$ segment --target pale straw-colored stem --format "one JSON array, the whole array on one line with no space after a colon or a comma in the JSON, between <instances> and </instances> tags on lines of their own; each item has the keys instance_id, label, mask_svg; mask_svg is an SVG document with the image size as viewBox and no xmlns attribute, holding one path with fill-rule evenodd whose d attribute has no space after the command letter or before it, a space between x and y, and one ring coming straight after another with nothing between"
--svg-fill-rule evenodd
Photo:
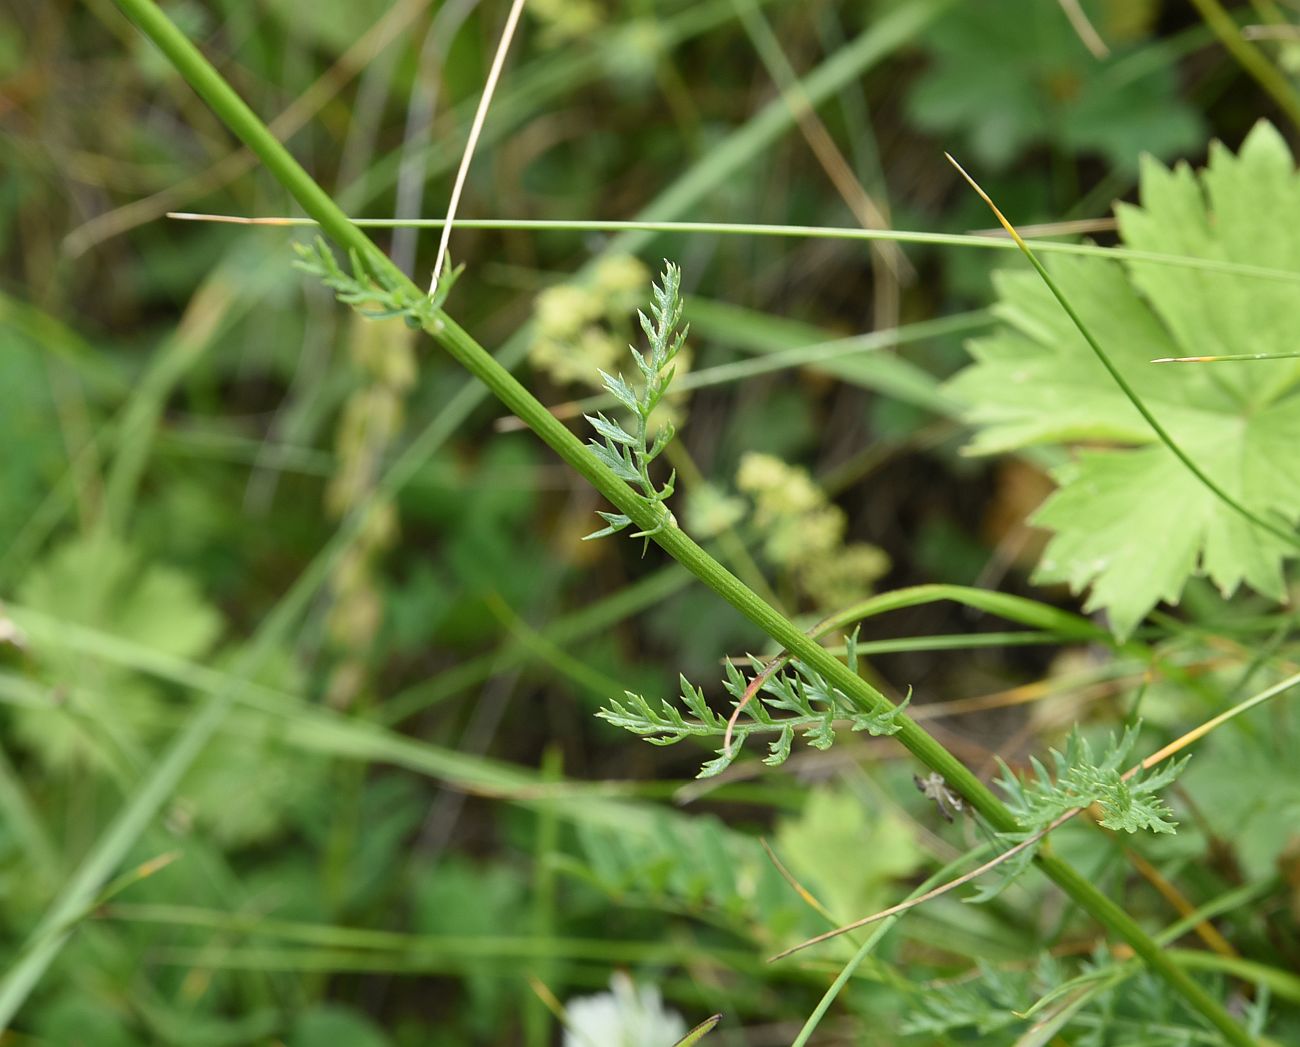
<instances>
[{"instance_id":1,"label":"pale straw-colored stem","mask_svg":"<svg viewBox=\"0 0 1300 1047\"><path fill-rule=\"evenodd\" d=\"M470 164L512 39L524 7L525 0L514 0L478 105L453 187L433 271L429 292L432 297L437 287L447 252L455 216Z\"/></svg>"}]
</instances>

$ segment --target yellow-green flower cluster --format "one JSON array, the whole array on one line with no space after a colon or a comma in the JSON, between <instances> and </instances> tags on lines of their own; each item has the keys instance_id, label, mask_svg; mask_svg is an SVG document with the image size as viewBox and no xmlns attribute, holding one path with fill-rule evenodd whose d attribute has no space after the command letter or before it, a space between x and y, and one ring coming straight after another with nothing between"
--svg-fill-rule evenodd
<instances>
[{"instance_id":1,"label":"yellow-green flower cluster","mask_svg":"<svg viewBox=\"0 0 1300 1047\"><path fill-rule=\"evenodd\" d=\"M405 399L417 377L413 330L399 320L367 320L354 312L349 329L350 354L363 379L344 405L336 432L337 469L326 490L326 508L334 517L343 517L363 501L374 488L385 457L403 428ZM335 568L331 581L332 603L327 622L328 638L339 659L328 688L331 705L349 706L364 685L367 659L382 622L382 600L375 578L375 563L398 537L398 517L392 503L373 505L349 548Z\"/></svg>"},{"instance_id":2,"label":"yellow-green flower cluster","mask_svg":"<svg viewBox=\"0 0 1300 1047\"><path fill-rule=\"evenodd\" d=\"M736 477L737 487L754 501L753 522L763 536L763 555L772 565L788 573L801 593L821 610L837 610L870 594L873 584L889 570L889 559L881 549L866 543L844 543L847 519L842 509L832 503L804 469L786 463L772 455L750 452L743 456Z\"/></svg>"},{"instance_id":3,"label":"yellow-green flower cluster","mask_svg":"<svg viewBox=\"0 0 1300 1047\"><path fill-rule=\"evenodd\" d=\"M551 47L583 39L601 26L605 19L605 14L600 4L594 0L530 0L526 9L542 26L541 40L544 46Z\"/></svg>"},{"instance_id":4,"label":"yellow-green flower cluster","mask_svg":"<svg viewBox=\"0 0 1300 1047\"><path fill-rule=\"evenodd\" d=\"M728 494L716 485L708 482L691 486L688 496L687 510L689 531L697 540L705 540L714 538L736 525L748 515L749 507L744 499Z\"/></svg>"},{"instance_id":5,"label":"yellow-green flower cluster","mask_svg":"<svg viewBox=\"0 0 1300 1047\"><path fill-rule=\"evenodd\" d=\"M607 326L608 304L594 289L570 284L548 288L538 296L535 315L536 335L530 350L530 359L534 367L546 373L558 384L583 384L595 387L599 380L598 372L616 369L622 353L621 344Z\"/></svg>"},{"instance_id":6,"label":"yellow-green flower cluster","mask_svg":"<svg viewBox=\"0 0 1300 1047\"><path fill-rule=\"evenodd\" d=\"M557 285L542 292L535 302L535 333L529 356L533 366L559 384L602 389L601 372L618 373L625 368L629 341L637 334L632 319L651 274L641 262L631 255L612 255L600 259L589 282ZM650 417L651 430L670 424L676 427L683 423L685 394L670 392ZM691 360L689 348L682 349L674 359L674 376L677 381L690 370Z\"/></svg>"},{"instance_id":7,"label":"yellow-green flower cluster","mask_svg":"<svg viewBox=\"0 0 1300 1047\"><path fill-rule=\"evenodd\" d=\"M546 289L537 297L535 305L535 336L530 351L530 359L534 367L546 373L558 384L581 384L600 389L599 371L615 371L623 361L624 343L630 333L628 318L637 305L642 289L651 277L643 264L633 256L617 255L601 259L590 282L563 284Z\"/></svg>"}]
</instances>

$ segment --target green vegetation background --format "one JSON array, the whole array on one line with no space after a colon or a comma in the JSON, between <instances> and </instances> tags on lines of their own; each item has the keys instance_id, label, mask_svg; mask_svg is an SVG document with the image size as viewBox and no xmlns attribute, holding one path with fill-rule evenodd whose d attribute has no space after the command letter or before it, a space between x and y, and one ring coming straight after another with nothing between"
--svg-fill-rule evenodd
<instances>
[{"instance_id":1,"label":"green vegetation background","mask_svg":"<svg viewBox=\"0 0 1300 1047\"><path fill-rule=\"evenodd\" d=\"M753 628L654 548L617 537L583 544L606 506L427 341L395 322L360 319L291 265L302 229L170 221L167 211L295 216L291 202L124 17L102 2L21 6L0 28L0 600L0 992L16 1044L582 1044L574 998L653 985L687 1026L722 1011L709 1043L792 1043L861 937L769 966L769 954L895 901L984 837L888 738L812 735L775 769L755 743L720 778L691 781L720 743L653 748L593 714L628 692L673 702L684 674L725 717L722 658L775 654ZM938 595L863 624L858 667L985 778L1059 747L1073 723L1099 738L1142 715L1141 756L1295 670L1289 551L1259 539L1166 462L1125 402L1079 362L1086 349L1020 259L999 249L752 235L462 228L453 235L452 314L587 437L573 402L601 390L600 369L633 372L624 350L664 257L681 265L690 335L662 413L676 424L674 515L747 583L806 626L874 593L933 583L991 589L1093 614L1095 634L1023 629ZM969 233L996 223L942 157L954 153L1017 224L1068 223L1040 234L1300 272L1291 102L1300 14L1283 4L1211 3L1021 0L531 2L520 27L461 201L464 219L654 219ZM503 4L180 0L165 9L352 216L439 217L505 17ZM1245 1024L1284 1043L1300 1036L1300 738L1286 699L1211 734L1168 799L1179 834L1128 838L1076 819L1052 843L1154 933L1203 906L1217 911L1169 943ZM855 972L814 1035L825 1044L1215 1043L1212 1032L1030 873L983 906L945 897L905 917ZM1073 259L1053 269L1131 369L1202 339L1216 352L1291 352L1295 287L1267 278L1110 269ZM1293 365L1260 378L1184 372L1140 388L1252 509L1295 522ZM46 914L207 695L234 689L239 700L91 908L77 913L38 984L15 990ZM402 269L427 283L438 231L375 231ZM669 1047L679 1026L651 1007L639 1043ZM1165 166L1208 163L1207 192ZM1262 57L1283 91L1241 58L1242 41Z\"/></svg>"}]
</instances>

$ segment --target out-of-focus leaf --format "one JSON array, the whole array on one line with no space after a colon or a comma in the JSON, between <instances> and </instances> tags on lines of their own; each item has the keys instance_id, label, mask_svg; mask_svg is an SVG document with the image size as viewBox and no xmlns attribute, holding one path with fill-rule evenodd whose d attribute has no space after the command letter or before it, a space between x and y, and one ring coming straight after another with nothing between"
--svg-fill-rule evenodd
<instances>
[{"instance_id":1,"label":"out-of-focus leaf","mask_svg":"<svg viewBox=\"0 0 1300 1047\"><path fill-rule=\"evenodd\" d=\"M388 1047L391 1042L373 1022L356 1011L338 1004L318 1003L303 1011L296 1019L287 1040L289 1047Z\"/></svg>"},{"instance_id":2,"label":"out-of-focus leaf","mask_svg":"<svg viewBox=\"0 0 1300 1047\"><path fill-rule=\"evenodd\" d=\"M219 613L205 601L193 579L169 566L149 562L143 554L109 536L78 537L59 547L29 573L18 590L18 602L59 621L92 627L109 635L137 642L162 654L194 660L209 650L223 626ZM150 736L153 713L162 699L149 681L102 664L91 664L81 655L60 645L53 631L32 648L44 683L49 686L50 710L15 709L15 733L46 763L59 766L83 760L98 764L105 759L105 744L117 746L125 757Z\"/></svg>"},{"instance_id":3,"label":"out-of-focus leaf","mask_svg":"<svg viewBox=\"0 0 1300 1047\"><path fill-rule=\"evenodd\" d=\"M423 933L474 936L500 933L503 927L519 926L524 920L524 883L514 871L503 865L480 865L459 857L448 857L436 866L421 871L416 891L416 926ZM512 988L509 980L494 972L491 964L467 963L465 981L469 1002L462 1010L466 1025L482 1034L498 1027L500 1013Z\"/></svg>"},{"instance_id":4,"label":"out-of-focus leaf","mask_svg":"<svg viewBox=\"0 0 1300 1047\"><path fill-rule=\"evenodd\" d=\"M182 782L179 795L194 805L198 821L224 845L232 847L261 842L273 836L282 826L287 815L305 809L314 796L328 787L326 762L284 743L285 721L261 710L241 707L231 711L220 734L205 749ZM286 654L268 660L255 682L289 694L301 690L304 677ZM233 664L237 659L228 655L223 661Z\"/></svg>"},{"instance_id":5,"label":"out-of-focus leaf","mask_svg":"<svg viewBox=\"0 0 1300 1047\"><path fill-rule=\"evenodd\" d=\"M1197 146L1203 137L1199 115L1178 98L1176 71L1167 56L1158 61L1135 45L1113 47L1111 57L1100 60L1090 53L1059 4L1027 0L983 0L956 5L924 38L934 60L929 72L917 81L910 98L911 113L920 125L936 132L962 132L962 145L981 166L1001 168L1029 147L1047 142L1076 153L1099 153L1116 169L1132 170L1143 151L1166 158ZM1084 2L1082 7L1096 17L1105 4Z\"/></svg>"},{"instance_id":6,"label":"out-of-focus leaf","mask_svg":"<svg viewBox=\"0 0 1300 1047\"><path fill-rule=\"evenodd\" d=\"M817 896L836 918L850 920L887 905L892 882L913 872L925 857L905 822L891 813L870 811L855 795L823 788L810 794L800 817L781 819L776 836L777 851L795 877Z\"/></svg>"}]
</instances>

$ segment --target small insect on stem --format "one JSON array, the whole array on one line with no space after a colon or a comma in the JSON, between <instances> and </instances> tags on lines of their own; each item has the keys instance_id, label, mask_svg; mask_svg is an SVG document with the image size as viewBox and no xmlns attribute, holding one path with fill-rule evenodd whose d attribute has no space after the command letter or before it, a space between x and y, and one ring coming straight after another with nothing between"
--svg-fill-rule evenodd
<instances>
[{"instance_id":1,"label":"small insect on stem","mask_svg":"<svg viewBox=\"0 0 1300 1047\"><path fill-rule=\"evenodd\" d=\"M954 812L960 813L964 808L963 798L949 787L944 777L937 772L933 772L924 778L914 774L913 778L917 788L927 798L934 801L941 815L950 823L954 821Z\"/></svg>"}]
</instances>

